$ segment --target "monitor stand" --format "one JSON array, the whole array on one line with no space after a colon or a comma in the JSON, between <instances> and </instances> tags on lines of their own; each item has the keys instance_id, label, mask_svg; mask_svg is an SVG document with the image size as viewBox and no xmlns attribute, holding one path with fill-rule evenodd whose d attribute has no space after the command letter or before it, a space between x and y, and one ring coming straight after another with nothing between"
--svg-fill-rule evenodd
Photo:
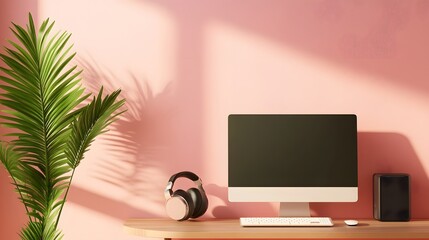
<instances>
[{"instance_id":1,"label":"monitor stand","mask_svg":"<svg viewBox=\"0 0 429 240\"><path fill-rule=\"evenodd\" d=\"M307 202L281 202L280 204L279 217L311 217L310 212L309 203Z\"/></svg>"}]
</instances>

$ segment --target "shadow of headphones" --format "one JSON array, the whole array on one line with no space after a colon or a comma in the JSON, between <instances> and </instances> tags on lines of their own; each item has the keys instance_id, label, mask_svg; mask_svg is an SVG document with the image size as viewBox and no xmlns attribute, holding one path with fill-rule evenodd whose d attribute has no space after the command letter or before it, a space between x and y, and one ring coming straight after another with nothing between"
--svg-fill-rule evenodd
<instances>
[{"instance_id":1,"label":"shadow of headphones","mask_svg":"<svg viewBox=\"0 0 429 240\"><path fill-rule=\"evenodd\" d=\"M208 200L204 190L202 186L202 182L200 178L195 174L191 172L187 171L183 171L175 174L171 176L169 180L165 189L164 193L166 200L166 211L169 217L175 220L181 221L186 220L190 218L197 218L203 215L206 211L208 207ZM197 188L191 188L186 191L179 189L173 192L172 188L173 188L175 181L179 178L186 178L192 180L196 184Z\"/></svg>"}]
</instances>

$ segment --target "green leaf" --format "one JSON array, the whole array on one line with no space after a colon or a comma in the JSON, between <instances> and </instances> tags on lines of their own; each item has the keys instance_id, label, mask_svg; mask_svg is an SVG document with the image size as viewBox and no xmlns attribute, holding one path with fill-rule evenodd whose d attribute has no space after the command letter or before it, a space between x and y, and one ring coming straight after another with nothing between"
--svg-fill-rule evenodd
<instances>
[{"instance_id":1,"label":"green leaf","mask_svg":"<svg viewBox=\"0 0 429 240\"><path fill-rule=\"evenodd\" d=\"M54 23L46 19L38 30L30 13L26 29L14 23L11 29L17 41L9 41L11 47L5 48L5 53L0 55L5 67L0 67L0 88L2 92L0 96L0 103L5 109L0 112L1 125L13 131L7 135L15 138L9 143L0 143L0 158L2 164L8 171L19 194L19 198L25 206L29 220L28 224L23 228L20 234L22 239L35 240L54 240L61 239L62 235L57 227L75 170L88 150L95 137L106 131L106 127L120 114L117 110L124 104L124 100L118 100L120 89L103 98L103 88L90 103L82 107L78 107L92 94L84 94L84 89L80 83L80 77L81 71L77 71L77 66L69 66L76 54L72 52L72 46L69 42L71 34L65 32L61 32L51 35Z\"/></svg>"},{"instance_id":2,"label":"green leaf","mask_svg":"<svg viewBox=\"0 0 429 240\"><path fill-rule=\"evenodd\" d=\"M103 92L103 88L101 88L97 97L92 100L86 107L84 107L79 117L74 120L71 125L72 127L71 137L68 142L66 152L68 163L72 169L77 167L82 159L84 154L88 149L95 138L97 136L115 119L116 115L112 114L116 111L124 104L125 100L115 101L120 93L120 89L103 98L102 94Z\"/></svg>"},{"instance_id":3,"label":"green leaf","mask_svg":"<svg viewBox=\"0 0 429 240\"><path fill-rule=\"evenodd\" d=\"M0 145L0 160L3 165L6 169L12 178L13 177L17 177L19 173L19 166L20 160L23 156L22 154L16 151L15 150L13 145L2 142Z\"/></svg>"}]
</instances>

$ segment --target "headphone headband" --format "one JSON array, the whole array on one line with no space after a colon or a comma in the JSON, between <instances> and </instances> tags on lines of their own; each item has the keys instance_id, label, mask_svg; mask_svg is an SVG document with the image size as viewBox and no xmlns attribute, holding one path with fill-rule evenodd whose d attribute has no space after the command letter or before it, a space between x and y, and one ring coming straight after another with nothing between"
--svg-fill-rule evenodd
<instances>
[{"instance_id":1,"label":"headphone headband","mask_svg":"<svg viewBox=\"0 0 429 240\"><path fill-rule=\"evenodd\" d=\"M171 176L164 192L166 200L167 199L168 199L172 196L173 192L172 189L176 180L181 177L190 179L191 180L196 184L198 189L202 192L204 192L204 190L202 186L202 181L195 173L188 171L182 171Z\"/></svg>"},{"instance_id":2,"label":"headphone headband","mask_svg":"<svg viewBox=\"0 0 429 240\"><path fill-rule=\"evenodd\" d=\"M195 173L188 171L183 171L178 173L177 173L171 176L169 180L169 182L175 183L176 179L182 177L187 178L195 182L195 181L199 180L199 178Z\"/></svg>"}]
</instances>

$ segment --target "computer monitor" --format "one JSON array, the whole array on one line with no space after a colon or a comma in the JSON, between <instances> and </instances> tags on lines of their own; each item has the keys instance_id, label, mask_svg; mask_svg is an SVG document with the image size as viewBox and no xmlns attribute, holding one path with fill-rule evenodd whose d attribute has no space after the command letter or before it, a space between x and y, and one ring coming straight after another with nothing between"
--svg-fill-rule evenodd
<instances>
[{"instance_id":1,"label":"computer monitor","mask_svg":"<svg viewBox=\"0 0 429 240\"><path fill-rule=\"evenodd\" d=\"M310 216L308 202L356 202L358 197L357 133L357 122L356 115L347 114L232 114L228 118L228 197L230 202L280 202L280 216Z\"/></svg>"}]
</instances>

